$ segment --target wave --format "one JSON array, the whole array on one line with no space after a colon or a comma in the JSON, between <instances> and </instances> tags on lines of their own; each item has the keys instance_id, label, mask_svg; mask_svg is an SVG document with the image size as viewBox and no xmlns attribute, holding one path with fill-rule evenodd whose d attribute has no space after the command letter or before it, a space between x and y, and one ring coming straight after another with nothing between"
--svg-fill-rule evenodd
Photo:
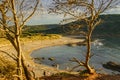
<instances>
[{"instance_id":1,"label":"wave","mask_svg":"<svg viewBox=\"0 0 120 80\"><path fill-rule=\"evenodd\" d=\"M97 39L92 42L93 46L96 46L97 48L104 45L102 42L104 39Z\"/></svg>"}]
</instances>

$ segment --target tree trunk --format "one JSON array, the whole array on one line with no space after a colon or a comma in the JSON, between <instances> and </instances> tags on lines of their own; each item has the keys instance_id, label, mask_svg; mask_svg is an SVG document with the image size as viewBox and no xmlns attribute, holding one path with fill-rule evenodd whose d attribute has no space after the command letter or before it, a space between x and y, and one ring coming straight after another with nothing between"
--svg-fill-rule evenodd
<instances>
[{"instance_id":1,"label":"tree trunk","mask_svg":"<svg viewBox=\"0 0 120 80\"><path fill-rule=\"evenodd\" d=\"M22 77L23 74L23 70L25 75L25 76L27 80L34 80L34 77L33 79L32 75L28 69L28 67L27 63L24 62L26 62L25 59L24 55L23 55L20 43L19 38L19 36L16 36L16 40L17 50L17 58L18 56L17 62L17 66L18 70L17 68L17 74L21 77L18 77L18 80L23 80L23 75Z\"/></svg>"},{"instance_id":2,"label":"tree trunk","mask_svg":"<svg viewBox=\"0 0 120 80\"><path fill-rule=\"evenodd\" d=\"M17 49L16 52L17 50L17 70L18 80L23 80L23 79L22 72L23 74L22 69L22 65L21 56L22 54L21 47L19 39L19 36L17 34L15 37Z\"/></svg>"},{"instance_id":3,"label":"tree trunk","mask_svg":"<svg viewBox=\"0 0 120 80\"><path fill-rule=\"evenodd\" d=\"M22 64L24 71L25 76L27 80L34 80L35 79L35 75L33 73L33 76L31 72L34 72L29 70L29 66L26 62L24 55L22 53Z\"/></svg>"},{"instance_id":4,"label":"tree trunk","mask_svg":"<svg viewBox=\"0 0 120 80\"><path fill-rule=\"evenodd\" d=\"M21 76L20 77L18 80L23 80L23 75L22 77L23 71L24 71L26 79L29 80L33 80L33 78L29 70L28 71L28 67L27 63L24 62L26 62L25 59L24 55L23 55L20 43L19 36L16 36L16 44L18 49L17 50L18 54L17 55L18 58L17 63L18 70L17 68L17 74ZM22 69L23 69L23 70L22 71Z\"/></svg>"},{"instance_id":5,"label":"tree trunk","mask_svg":"<svg viewBox=\"0 0 120 80\"><path fill-rule=\"evenodd\" d=\"M89 74L90 73L91 74L95 72L95 70L90 67L89 63L91 55L91 38L92 30L93 29L89 28L87 38L87 50L86 57L85 66Z\"/></svg>"}]
</instances>

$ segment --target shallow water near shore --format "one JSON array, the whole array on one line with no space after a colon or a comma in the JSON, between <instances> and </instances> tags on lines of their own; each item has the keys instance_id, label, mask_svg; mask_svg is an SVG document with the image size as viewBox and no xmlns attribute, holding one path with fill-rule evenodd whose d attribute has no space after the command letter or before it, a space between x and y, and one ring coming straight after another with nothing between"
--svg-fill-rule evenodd
<instances>
[{"instance_id":1,"label":"shallow water near shore","mask_svg":"<svg viewBox=\"0 0 120 80\"><path fill-rule=\"evenodd\" d=\"M58 67L61 69L69 70L76 65L78 64L75 63L70 61L70 59L72 59L74 57L80 60L84 61L85 57L84 59L86 52L86 47L84 46L73 46L64 45L60 46L56 46L44 48L33 51L31 55L34 59L35 57L35 62L37 63L41 63L49 66L53 66L53 65L55 66L56 64L60 66ZM109 61L112 61L117 63L120 64L120 38L118 37L108 37L106 38L99 38L98 40L98 38L93 41L92 46L92 55L93 55L90 61L90 64L96 69L98 73L99 73L116 74L118 74L118 72L106 69L102 67L102 63L103 64ZM74 70L76 71L79 69ZM82 67L81 69L83 69Z\"/></svg>"}]
</instances>

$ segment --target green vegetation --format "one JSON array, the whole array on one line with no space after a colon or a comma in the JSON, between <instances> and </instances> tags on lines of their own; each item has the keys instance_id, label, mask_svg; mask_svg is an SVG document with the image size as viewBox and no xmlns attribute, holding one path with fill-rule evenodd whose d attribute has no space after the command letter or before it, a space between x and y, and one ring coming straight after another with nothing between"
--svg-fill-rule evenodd
<instances>
[{"instance_id":1,"label":"green vegetation","mask_svg":"<svg viewBox=\"0 0 120 80\"><path fill-rule=\"evenodd\" d=\"M100 15L99 19L100 17L102 19L102 23L96 27L93 33L95 35L99 34L100 35L109 35L107 36L113 35L115 35L118 36L116 35L120 36L119 33L120 35L120 26L119 28L120 22L120 15L118 14L113 14L109 15ZM76 25L73 24L80 24L82 27L83 25L83 27L76 31L75 32L75 33L81 31L79 30L84 30L85 32L86 28L84 27L85 25L85 23L81 21L82 22L78 21L74 21L76 22L70 22L72 23L65 24L60 27L56 27L48 30L42 31L45 33L50 33L48 34L53 33L58 34L69 33L74 32L72 31L76 29Z\"/></svg>"},{"instance_id":2,"label":"green vegetation","mask_svg":"<svg viewBox=\"0 0 120 80\"><path fill-rule=\"evenodd\" d=\"M46 32L45 31L52 29L56 27L59 27L61 25L53 24L51 25L33 25L29 26L27 25L23 27L23 35L22 33L23 36L28 35L33 35L37 34L42 33L42 34Z\"/></svg>"},{"instance_id":3,"label":"green vegetation","mask_svg":"<svg viewBox=\"0 0 120 80\"><path fill-rule=\"evenodd\" d=\"M94 31L94 35L98 34L101 35L105 35L103 34L110 36L111 35L115 35L113 36L117 35L115 36L120 36L119 33L120 35L120 26L119 28L120 24L120 15L118 14L114 15L116 14L112 15L101 15L100 17L102 20L102 24L98 25Z\"/></svg>"}]
</instances>

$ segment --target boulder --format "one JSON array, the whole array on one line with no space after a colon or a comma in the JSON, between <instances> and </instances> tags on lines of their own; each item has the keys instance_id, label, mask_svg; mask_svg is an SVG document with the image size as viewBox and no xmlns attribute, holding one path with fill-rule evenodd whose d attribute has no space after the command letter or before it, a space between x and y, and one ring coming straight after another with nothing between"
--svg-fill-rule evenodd
<instances>
[{"instance_id":1,"label":"boulder","mask_svg":"<svg viewBox=\"0 0 120 80\"><path fill-rule=\"evenodd\" d=\"M53 57L49 57L48 60L53 61L56 59Z\"/></svg>"},{"instance_id":2,"label":"boulder","mask_svg":"<svg viewBox=\"0 0 120 80\"><path fill-rule=\"evenodd\" d=\"M120 72L120 64L110 61L105 64L103 64L103 66L104 68L116 71Z\"/></svg>"}]
</instances>

